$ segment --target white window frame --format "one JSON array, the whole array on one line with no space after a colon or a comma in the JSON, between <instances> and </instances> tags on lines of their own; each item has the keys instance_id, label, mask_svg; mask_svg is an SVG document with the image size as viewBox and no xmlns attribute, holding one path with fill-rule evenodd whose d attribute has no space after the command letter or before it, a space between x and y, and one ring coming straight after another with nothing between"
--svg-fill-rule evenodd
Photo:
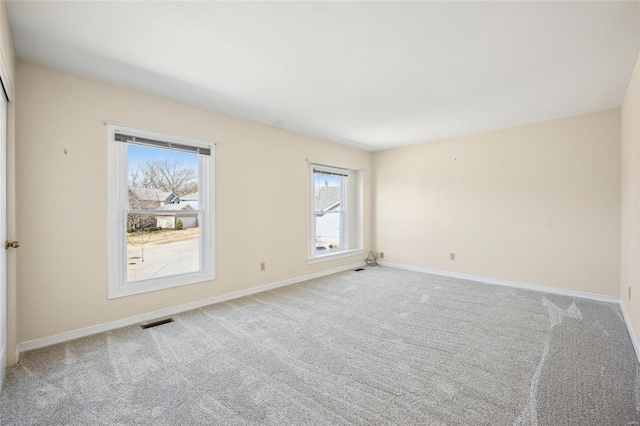
<instances>
[{"instance_id":1,"label":"white window frame","mask_svg":"<svg viewBox=\"0 0 640 426\"><path fill-rule=\"evenodd\" d=\"M110 299L214 280L215 276L215 144L209 141L167 134L111 123L107 123L108 143L108 183L107 187L108 197L108 219L107 230L108 252L108 298ZM199 189L200 197L199 204L202 220L199 226L199 249L201 269L199 271L145 280L129 282L127 278L126 219L126 210L128 202L128 183L129 185L127 150L128 143L116 141L115 136L117 132L137 137L164 141L183 145L210 149L211 155L199 155Z\"/></svg>"},{"instance_id":2,"label":"white window frame","mask_svg":"<svg viewBox=\"0 0 640 426\"><path fill-rule=\"evenodd\" d=\"M314 161L309 163L310 183L310 231L308 265L363 254L363 221L362 176L363 170L359 169ZM343 180L342 206L344 212L341 218L341 238L340 247L327 253L316 251L316 221L315 188L315 170L324 171L331 173L343 173L347 175Z\"/></svg>"}]
</instances>

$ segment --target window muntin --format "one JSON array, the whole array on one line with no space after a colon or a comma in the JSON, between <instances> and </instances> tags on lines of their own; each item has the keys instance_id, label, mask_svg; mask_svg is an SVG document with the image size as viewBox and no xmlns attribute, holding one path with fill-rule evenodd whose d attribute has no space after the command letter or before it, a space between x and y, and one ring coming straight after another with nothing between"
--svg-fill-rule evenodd
<instances>
[{"instance_id":1,"label":"window muntin","mask_svg":"<svg viewBox=\"0 0 640 426\"><path fill-rule=\"evenodd\" d=\"M214 220L213 167L214 143L109 124L109 297L117 297L214 279Z\"/></svg>"}]
</instances>

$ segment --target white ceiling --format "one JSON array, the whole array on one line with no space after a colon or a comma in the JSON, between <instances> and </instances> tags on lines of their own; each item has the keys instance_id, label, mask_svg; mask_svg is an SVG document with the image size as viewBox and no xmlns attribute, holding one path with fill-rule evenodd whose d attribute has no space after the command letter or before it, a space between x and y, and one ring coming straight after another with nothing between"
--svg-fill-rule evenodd
<instances>
[{"instance_id":1,"label":"white ceiling","mask_svg":"<svg viewBox=\"0 0 640 426\"><path fill-rule=\"evenodd\" d=\"M639 2L207 2L94 2L48 2L8 1L8 12L18 55L22 60L67 71L372 151L607 109L620 106L639 51Z\"/></svg>"}]
</instances>

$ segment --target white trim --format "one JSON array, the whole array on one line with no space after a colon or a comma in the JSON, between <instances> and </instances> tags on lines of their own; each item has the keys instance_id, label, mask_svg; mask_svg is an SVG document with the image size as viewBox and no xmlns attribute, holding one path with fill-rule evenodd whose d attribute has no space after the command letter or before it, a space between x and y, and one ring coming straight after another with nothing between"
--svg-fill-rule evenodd
<instances>
[{"instance_id":1,"label":"white trim","mask_svg":"<svg viewBox=\"0 0 640 426\"><path fill-rule=\"evenodd\" d=\"M282 287L364 266L365 261L351 264L277 282L247 289L223 295L205 299L181 305L106 323L66 332L51 336L19 343L16 348L16 358L19 362L21 353L72 340L103 332L158 319L210 305Z\"/></svg>"},{"instance_id":2,"label":"white trim","mask_svg":"<svg viewBox=\"0 0 640 426\"><path fill-rule=\"evenodd\" d=\"M307 258L307 264L314 264L334 260L364 254L364 249L352 249L348 250L337 251L333 253L318 255Z\"/></svg>"},{"instance_id":3,"label":"white trim","mask_svg":"<svg viewBox=\"0 0 640 426\"><path fill-rule=\"evenodd\" d=\"M471 275L441 270L432 269L403 264L394 263L383 261L378 261L379 265L395 268L443 276L463 279L490 284L518 288L540 292L544 292L566 296L619 304L619 297L565 289L526 283L503 280L480 276Z\"/></svg>"},{"instance_id":4,"label":"white trim","mask_svg":"<svg viewBox=\"0 0 640 426\"><path fill-rule=\"evenodd\" d=\"M141 137L154 138L168 139L174 142L179 142L188 145L192 145L207 148L211 145L216 145L216 143L212 141L198 138L190 137L168 133L160 132L144 128L137 127L113 122L106 121L102 123L108 127L112 127L117 131L123 129L123 133L130 134Z\"/></svg>"},{"instance_id":5,"label":"white trim","mask_svg":"<svg viewBox=\"0 0 640 426\"><path fill-rule=\"evenodd\" d=\"M9 76L8 70L6 67L6 62L3 55L0 51L0 83L3 87L7 98L10 103L14 98L14 89L13 84Z\"/></svg>"},{"instance_id":6,"label":"white trim","mask_svg":"<svg viewBox=\"0 0 640 426\"><path fill-rule=\"evenodd\" d=\"M323 162L319 161L313 161L308 159L306 160L310 166L316 165L322 167L327 167L331 168L347 170L354 171L359 171L363 172L365 170L361 168L357 168L346 166Z\"/></svg>"},{"instance_id":7,"label":"white trim","mask_svg":"<svg viewBox=\"0 0 640 426\"><path fill-rule=\"evenodd\" d=\"M108 286L107 297L110 299L215 280L215 144L209 141L145 130L123 125L105 123L107 127L108 140L107 152L108 178L107 229L108 255ZM199 189L201 196L198 207L205 212L200 214L199 237L200 271L132 282L127 282L126 257L126 237L124 231L126 227L125 214L128 194L127 151L127 144L115 140L116 131L141 137L166 140L186 145L205 147L211 150L211 154L207 156L199 156Z\"/></svg>"},{"instance_id":8,"label":"white trim","mask_svg":"<svg viewBox=\"0 0 640 426\"><path fill-rule=\"evenodd\" d=\"M309 243L307 263L313 264L346 257L364 254L363 243L363 184L362 175L363 169L349 167L307 160L310 178L310 185L309 200L310 208ZM342 185L340 225L340 250L329 254L320 254L315 250L316 244L317 225L315 191L316 191L314 170L316 166L329 172L347 172L347 176L342 178Z\"/></svg>"},{"instance_id":9,"label":"white trim","mask_svg":"<svg viewBox=\"0 0 640 426\"><path fill-rule=\"evenodd\" d=\"M620 309L622 312L626 326L633 345L634 350L639 363L640 363L640 344L639 344L629 318L625 310L624 305L621 300L619 301Z\"/></svg>"},{"instance_id":10,"label":"white trim","mask_svg":"<svg viewBox=\"0 0 640 426\"><path fill-rule=\"evenodd\" d=\"M0 342L2 346L0 349L0 391L2 390L7 366L7 322L8 318L7 309L8 308L6 288L8 284L7 269L7 261L5 255L4 264L4 285L1 297L3 298L1 311L3 316L0 321L3 325L0 333L2 334ZM4 55L0 51L0 84L4 89L7 101L5 105L3 129L4 133L3 137L5 141L5 150L3 157L5 173L7 164L6 148L8 143L8 102L12 101L14 96L14 90L12 82L9 76ZM4 226L6 231L7 208L6 197L7 188L6 176L5 181L3 199L3 206L5 218Z\"/></svg>"}]
</instances>

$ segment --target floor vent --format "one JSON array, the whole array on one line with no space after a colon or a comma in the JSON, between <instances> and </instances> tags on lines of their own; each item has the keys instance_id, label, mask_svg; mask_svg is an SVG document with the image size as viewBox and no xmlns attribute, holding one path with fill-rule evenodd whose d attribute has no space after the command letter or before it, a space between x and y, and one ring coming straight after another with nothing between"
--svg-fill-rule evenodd
<instances>
[{"instance_id":1,"label":"floor vent","mask_svg":"<svg viewBox=\"0 0 640 426\"><path fill-rule=\"evenodd\" d=\"M365 269L363 268L359 268L354 271L362 271Z\"/></svg>"},{"instance_id":2,"label":"floor vent","mask_svg":"<svg viewBox=\"0 0 640 426\"><path fill-rule=\"evenodd\" d=\"M143 329L146 329L158 326L169 323L173 322L175 321L171 318L166 319L145 324L141 325L142 330Z\"/></svg>"}]
</instances>

